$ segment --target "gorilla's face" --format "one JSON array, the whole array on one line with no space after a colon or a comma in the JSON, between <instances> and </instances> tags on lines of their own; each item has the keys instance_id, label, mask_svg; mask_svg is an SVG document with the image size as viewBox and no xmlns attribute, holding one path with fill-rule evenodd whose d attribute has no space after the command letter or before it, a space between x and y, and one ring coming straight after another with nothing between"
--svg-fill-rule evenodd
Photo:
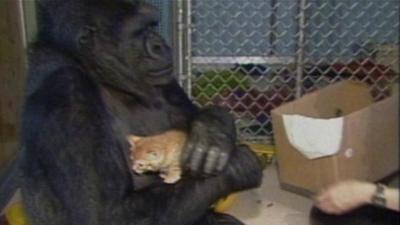
<instances>
[{"instance_id":1,"label":"gorilla's face","mask_svg":"<svg viewBox=\"0 0 400 225\"><path fill-rule=\"evenodd\" d=\"M128 64L137 68L130 68L133 70L139 69L139 73L143 74L145 79L149 79L153 81L152 83L167 76L171 75L172 65L172 58L171 51L163 39L155 30L158 23L157 11L155 9L148 5L141 4L141 6L135 15L129 16L123 21L122 29L119 33L119 43L118 47L120 53Z\"/></svg>"},{"instance_id":2,"label":"gorilla's face","mask_svg":"<svg viewBox=\"0 0 400 225\"><path fill-rule=\"evenodd\" d=\"M153 29L157 26L158 20L158 13L156 9L146 3L141 3L134 6L127 4L123 4L119 2L108 6L99 7L95 12L94 25L86 27L80 38L81 51L85 51L86 60L92 61L90 64L95 66L95 73L101 82L119 89L129 92L132 88L136 88L141 85L161 85L170 82L173 77L172 73L173 67L172 56L170 48L159 34ZM87 57L89 52L90 58Z\"/></svg>"}]
</instances>

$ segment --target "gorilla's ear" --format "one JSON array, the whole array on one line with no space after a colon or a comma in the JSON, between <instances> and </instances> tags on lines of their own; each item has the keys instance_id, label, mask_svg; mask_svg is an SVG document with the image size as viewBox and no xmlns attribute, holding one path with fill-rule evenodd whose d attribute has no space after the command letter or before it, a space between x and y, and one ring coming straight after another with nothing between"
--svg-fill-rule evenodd
<instances>
[{"instance_id":1,"label":"gorilla's ear","mask_svg":"<svg viewBox=\"0 0 400 225\"><path fill-rule=\"evenodd\" d=\"M94 25L85 25L80 31L78 35L79 47L81 49L87 49L89 50L93 48L94 44L94 37L97 31L97 27Z\"/></svg>"}]
</instances>

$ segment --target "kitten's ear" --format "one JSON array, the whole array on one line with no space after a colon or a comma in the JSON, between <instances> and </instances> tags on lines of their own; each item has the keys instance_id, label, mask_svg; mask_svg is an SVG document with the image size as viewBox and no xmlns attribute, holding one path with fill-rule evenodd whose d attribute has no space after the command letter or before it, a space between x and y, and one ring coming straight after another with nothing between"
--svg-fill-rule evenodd
<instances>
[{"instance_id":1,"label":"kitten's ear","mask_svg":"<svg viewBox=\"0 0 400 225\"><path fill-rule=\"evenodd\" d=\"M128 142L133 146L138 143L141 139L142 140L143 137L132 135L128 135L127 138Z\"/></svg>"}]
</instances>

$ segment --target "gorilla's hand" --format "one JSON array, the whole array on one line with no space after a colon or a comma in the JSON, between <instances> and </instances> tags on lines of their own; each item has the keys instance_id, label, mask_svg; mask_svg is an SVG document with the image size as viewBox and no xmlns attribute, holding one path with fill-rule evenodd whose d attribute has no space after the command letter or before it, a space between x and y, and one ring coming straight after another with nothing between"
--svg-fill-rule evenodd
<instances>
[{"instance_id":1,"label":"gorilla's hand","mask_svg":"<svg viewBox=\"0 0 400 225\"><path fill-rule=\"evenodd\" d=\"M188 141L185 149L183 153L183 162L187 169L194 175L198 175L207 176L217 174L224 169L232 152L235 148L236 136L236 132L233 118L226 110L218 107L211 107L201 110L199 113L193 120L191 124Z\"/></svg>"}]
</instances>

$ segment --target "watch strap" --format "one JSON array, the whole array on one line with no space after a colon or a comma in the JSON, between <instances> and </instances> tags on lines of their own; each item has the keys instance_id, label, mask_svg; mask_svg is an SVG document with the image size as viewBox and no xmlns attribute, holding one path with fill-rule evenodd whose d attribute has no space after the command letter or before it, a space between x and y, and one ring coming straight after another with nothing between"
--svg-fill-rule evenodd
<instances>
[{"instance_id":1,"label":"watch strap","mask_svg":"<svg viewBox=\"0 0 400 225\"><path fill-rule=\"evenodd\" d=\"M382 207L386 207L386 203L385 190L385 186L382 184L378 183L377 185L376 183L376 189L374 195L372 197L372 204L378 206Z\"/></svg>"}]
</instances>

